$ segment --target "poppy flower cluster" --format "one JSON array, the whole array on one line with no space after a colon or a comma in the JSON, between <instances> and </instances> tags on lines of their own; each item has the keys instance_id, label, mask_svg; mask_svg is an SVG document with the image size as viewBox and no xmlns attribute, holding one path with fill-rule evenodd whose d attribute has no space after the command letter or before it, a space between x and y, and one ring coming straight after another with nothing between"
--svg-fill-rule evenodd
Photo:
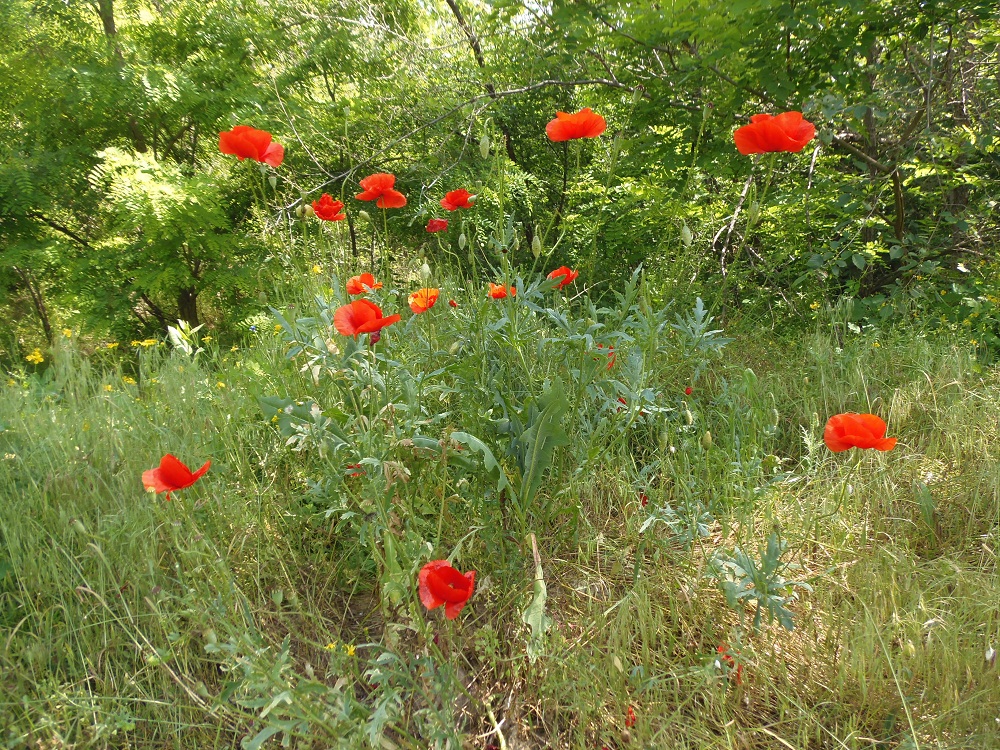
<instances>
[{"instance_id":1,"label":"poppy flower cluster","mask_svg":"<svg viewBox=\"0 0 1000 750\"><path fill-rule=\"evenodd\" d=\"M842 413L830 417L824 429L824 442L832 452L842 452L854 447L862 449L875 449L881 451L893 450L897 442L897 438L886 438L887 425L885 421L876 415L872 414Z\"/></svg>"},{"instance_id":2,"label":"poppy flower cluster","mask_svg":"<svg viewBox=\"0 0 1000 750\"><path fill-rule=\"evenodd\" d=\"M419 314L425 312L435 305L439 297L440 291L438 288L424 288L411 293L408 298L408 302L411 309L414 313Z\"/></svg>"},{"instance_id":3,"label":"poppy flower cluster","mask_svg":"<svg viewBox=\"0 0 1000 750\"><path fill-rule=\"evenodd\" d=\"M815 125L804 119L801 112L791 111L774 116L767 114L758 114L751 117L751 123L736 130L734 134L735 145L741 154L746 155L773 152L800 152L816 134Z\"/></svg>"},{"instance_id":4,"label":"poppy flower cluster","mask_svg":"<svg viewBox=\"0 0 1000 750\"><path fill-rule=\"evenodd\" d=\"M465 189L459 189L447 192L445 197L441 199L440 204L446 211L454 211L460 209L468 209L474 207L474 200L476 196L471 194Z\"/></svg>"},{"instance_id":5,"label":"poppy flower cluster","mask_svg":"<svg viewBox=\"0 0 1000 750\"><path fill-rule=\"evenodd\" d=\"M333 199L328 193L323 193L318 201L313 201L312 206L315 216L324 221L339 221L343 220L347 217L343 212L344 206L343 202Z\"/></svg>"},{"instance_id":6,"label":"poppy flower cluster","mask_svg":"<svg viewBox=\"0 0 1000 750\"><path fill-rule=\"evenodd\" d=\"M570 284L578 277L579 272L571 269L566 266L562 266L548 273L547 279L551 280L560 279L557 288L561 289Z\"/></svg>"},{"instance_id":7,"label":"poppy flower cluster","mask_svg":"<svg viewBox=\"0 0 1000 750\"><path fill-rule=\"evenodd\" d=\"M394 189L396 177L390 173L375 173L363 179L359 183L364 192L355 196L358 200L367 201L376 201L377 208L401 208L407 205L407 199L402 193Z\"/></svg>"},{"instance_id":8,"label":"poppy flower cluster","mask_svg":"<svg viewBox=\"0 0 1000 750\"><path fill-rule=\"evenodd\" d=\"M276 168L281 165L284 157L284 147L280 144L273 141L271 133L244 125L238 125L229 131L219 132L219 148L221 153L229 155L235 155L239 160L250 159Z\"/></svg>"},{"instance_id":9,"label":"poppy flower cluster","mask_svg":"<svg viewBox=\"0 0 1000 750\"><path fill-rule=\"evenodd\" d=\"M503 299L509 296L513 297L516 296L516 287L512 285L509 288L502 284L490 283L489 288L489 297L493 299Z\"/></svg>"},{"instance_id":10,"label":"poppy flower cluster","mask_svg":"<svg viewBox=\"0 0 1000 750\"><path fill-rule=\"evenodd\" d=\"M143 472L142 481L145 489L149 492L161 493L166 491L166 499L170 500L171 493L191 486L203 475L207 472L211 465L211 460L207 461L202 467L193 472L183 463L171 454L166 454L162 458L158 467Z\"/></svg>"},{"instance_id":11,"label":"poppy flower cluster","mask_svg":"<svg viewBox=\"0 0 1000 750\"><path fill-rule=\"evenodd\" d=\"M379 306L367 299L358 299L340 307L334 312L334 326L339 333L345 336L351 336L356 339L358 335L365 333L379 334L382 328L393 324L402 318L398 313L386 317Z\"/></svg>"},{"instance_id":12,"label":"poppy flower cluster","mask_svg":"<svg viewBox=\"0 0 1000 750\"><path fill-rule=\"evenodd\" d=\"M369 273L364 273L350 278L346 285L346 290L349 295L358 295L382 288L381 282L376 282L373 275Z\"/></svg>"},{"instance_id":13,"label":"poppy flower cluster","mask_svg":"<svg viewBox=\"0 0 1000 750\"><path fill-rule=\"evenodd\" d=\"M452 566L447 560L434 560L423 566L418 575L418 587L421 603L430 610L444 605L446 619L456 619L473 593L476 571L471 571L463 574Z\"/></svg>"},{"instance_id":14,"label":"poppy flower cluster","mask_svg":"<svg viewBox=\"0 0 1000 750\"><path fill-rule=\"evenodd\" d=\"M606 120L600 115L595 113L589 108L584 108L575 113L556 112L556 118L549 122L546 127L546 133L552 142L561 142L584 138L595 138L604 133L607 127Z\"/></svg>"}]
</instances>

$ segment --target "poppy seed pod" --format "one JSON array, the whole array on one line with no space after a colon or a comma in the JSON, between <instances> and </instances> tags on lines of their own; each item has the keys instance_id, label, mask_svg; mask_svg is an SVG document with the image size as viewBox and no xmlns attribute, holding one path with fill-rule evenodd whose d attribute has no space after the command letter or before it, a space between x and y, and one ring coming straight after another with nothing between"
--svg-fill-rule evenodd
<instances>
[{"instance_id":1,"label":"poppy seed pod","mask_svg":"<svg viewBox=\"0 0 1000 750\"><path fill-rule=\"evenodd\" d=\"M707 450L711 447L713 442L711 432L707 430L702 437L701 442L702 447Z\"/></svg>"}]
</instances>

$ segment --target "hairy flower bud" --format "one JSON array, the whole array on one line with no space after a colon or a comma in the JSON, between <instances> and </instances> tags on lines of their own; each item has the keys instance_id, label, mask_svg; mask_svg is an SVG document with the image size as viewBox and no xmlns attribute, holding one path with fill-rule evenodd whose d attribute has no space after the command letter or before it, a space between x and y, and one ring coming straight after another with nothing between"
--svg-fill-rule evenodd
<instances>
[{"instance_id":1,"label":"hairy flower bud","mask_svg":"<svg viewBox=\"0 0 1000 750\"><path fill-rule=\"evenodd\" d=\"M702 437L701 442L703 449L707 450L711 447L713 443L712 436L710 431L706 431Z\"/></svg>"},{"instance_id":2,"label":"hairy flower bud","mask_svg":"<svg viewBox=\"0 0 1000 750\"><path fill-rule=\"evenodd\" d=\"M466 247L467 241L466 236L464 232L459 235L458 240L458 245L460 250L462 250Z\"/></svg>"},{"instance_id":3,"label":"hairy flower bud","mask_svg":"<svg viewBox=\"0 0 1000 750\"><path fill-rule=\"evenodd\" d=\"M486 159L489 155L490 151L490 140L488 135L484 134L481 138L479 142L479 148L482 158Z\"/></svg>"},{"instance_id":4,"label":"hairy flower bud","mask_svg":"<svg viewBox=\"0 0 1000 750\"><path fill-rule=\"evenodd\" d=\"M357 214L359 218L365 221L370 222L371 218L369 214L364 210L359 210Z\"/></svg>"}]
</instances>

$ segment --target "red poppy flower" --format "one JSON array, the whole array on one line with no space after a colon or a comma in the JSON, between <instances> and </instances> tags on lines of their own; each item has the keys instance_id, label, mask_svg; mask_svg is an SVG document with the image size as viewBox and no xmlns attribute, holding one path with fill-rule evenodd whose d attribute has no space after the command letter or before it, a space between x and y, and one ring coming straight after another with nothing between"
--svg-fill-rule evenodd
<instances>
[{"instance_id":1,"label":"red poppy flower","mask_svg":"<svg viewBox=\"0 0 1000 750\"><path fill-rule=\"evenodd\" d=\"M436 304L439 296L439 289L435 288L423 288L409 295L408 299L409 305L412 311L417 314L425 312Z\"/></svg>"},{"instance_id":2,"label":"red poppy flower","mask_svg":"<svg viewBox=\"0 0 1000 750\"><path fill-rule=\"evenodd\" d=\"M648 505L649 499L646 493L639 493L639 497L642 507L646 507Z\"/></svg>"},{"instance_id":3,"label":"red poppy flower","mask_svg":"<svg viewBox=\"0 0 1000 750\"><path fill-rule=\"evenodd\" d=\"M358 334L379 332L382 328L401 320L401 315L395 314L384 318L381 309L368 299L359 299L337 309L334 315L334 325L338 332L346 336L352 336L357 338Z\"/></svg>"},{"instance_id":4,"label":"red poppy flower","mask_svg":"<svg viewBox=\"0 0 1000 750\"><path fill-rule=\"evenodd\" d=\"M834 452L841 452L853 447L886 451L893 449L897 442L897 438L884 438L887 426L884 420L873 414L842 413L832 416L828 421L824 430L824 440L828 448Z\"/></svg>"},{"instance_id":5,"label":"red poppy flower","mask_svg":"<svg viewBox=\"0 0 1000 750\"><path fill-rule=\"evenodd\" d=\"M561 289L573 282L578 276L580 272L571 269L565 266L561 266L548 274L546 279L553 280L561 277L557 288Z\"/></svg>"},{"instance_id":6,"label":"red poppy flower","mask_svg":"<svg viewBox=\"0 0 1000 750\"><path fill-rule=\"evenodd\" d=\"M729 646L725 643L721 643L716 651L720 654L720 661L728 666L736 684L739 685L742 683L742 677L743 665L737 662L734 656L729 651ZM735 668L735 673L731 672Z\"/></svg>"},{"instance_id":7,"label":"red poppy flower","mask_svg":"<svg viewBox=\"0 0 1000 750\"><path fill-rule=\"evenodd\" d=\"M508 288L501 284L490 283L489 292L489 296L493 299L505 299L508 295ZM509 296L516 296L516 288L512 285L509 289Z\"/></svg>"},{"instance_id":8,"label":"red poppy flower","mask_svg":"<svg viewBox=\"0 0 1000 750\"><path fill-rule=\"evenodd\" d=\"M693 393L693 388L689 386L685 388L684 393L689 396Z\"/></svg>"},{"instance_id":9,"label":"red poppy flower","mask_svg":"<svg viewBox=\"0 0 1000 750\"><path fill-rule=\"evenodd\" d=\"M448 303L451 307L456 308L460 305L455 301L456 300L450 299Z\"/></svg>"},{"instance_id":10,"label":"red poppy flower","mask_svg":"<svg viewBox=\"0 0 1000 750\"><path fill-rule=\"evenodd\" d=\"M430 218L426 227L426 232L433 233L447 230L448 226L448 220L437 218Z\"/></svg>"},{"instance_id":11,"label":"red poppy flower","mask_svg":"<svg viewBox=\"0 0 1000 750\"><path fill-rule=\"evenodd\" d=\"M172 492L189 487L203 475L210 467L212 461L207 461L201 468L193 472L183 463L171 454L167 454L162 457L159 467L142 472L142 481L146 490L157 493L166 492L166 499L169 500Z\"/></svg>"},{"instance_id":12,"label":"red poppy flower","mask_svg":"<svg viewBox=\"0 0 1000 750\"><path fill-rule=\"evenodd\" d=\"M376 282L372 274L368 273L364 273L357 276L351 277L346 284L346 290L349 295L357 295L382 288L381 282Z\"/></svg>"},{"instance_id":13,"label":"red poppy flower","mask_svg":"<svg viewBox=\"0 0 1000 750\"><path fill-rule=\"evenodd\" d=\"M435 560L424 565L419 573L419 594L422 604L429 609L434 609L444 604L446 619L455 619L459 614L473 593L476 571L463 574L450 565L446 560Z\"/></svg>"},{"instance_id":14,"label":"red poppy flower","mask_svg":"<svg viewBox=\"0 0 1000 750\"><path fill-rule=\"evenodd\" d=\"M323 193L318 201L312 201L312 207L316 217L324 221L339 221L343 220L347 217L343 212L344 204L338 200L334 200L328 193Z\"/></svg>"},{"instance_id":15,"label":"red poppy flower","mask_svg":"<svg viewBox=\"0 0 1000 750\"><path fill-rule=\"evenodd\" d=\"M625 725L628 728L635 726L637 719L636 715L634 711L633 706L629 705L627 711Z\"/></svg>"},{"instance_id":16,"label":"red poppy flower","mask_svg":"<svg viewBox=\"0 0 1000 750\"><path fill-rule=\"evenodd\" d=\"M356 195L357 200L370 201L375 200L378 208L400 208L406 206L407 200L403 194L393 189L395 182L395 175L388 173L375 173L359 181L364 192Z\"/></svg>"},{"instance_id":17,"label":"red poppy flower","mask_svg":"<svg viewBox=\"0 0 1000 750\"><path fill-rule=\"evenodd\" d=\"M240 161L248 158L258 162L267 164L276 168L282 163L284 155L284 149L282 145L272 141L272 136L269 132L255 129L245 125L237 125L231 131L219 132L219 148L221 153L229 155L236 155Z\"/></svg>"},{"instance_id":18,"label":"red poppy flower","mask_svg":"<svg viewBox=\"0 0 1000 750\"><path fill-rule=\"evenodd\" d=\"M551 141L559 142L583 138L595 138L605 132L607 125L605 119L587 107L573 114L561 112L556 112L556 118L548 123L546 127L546 132Z\"/></svg>"},{"instance_id":19,"label":"red poppy flower","mask_svg":"<svg viewBox=\"0 0 1000 750\"><path fill-rule=\"evenodd\" d=\"M447 193L440 203L443 208L448 211L454 211L458 209L466 209L471 208L475 205L470 201L474 200L476 196L472 195L465 189L458 189Z\"/></svg>"},{"instance_id":20,"label":"red poppy flower","mask_svg":"<svg viewBox=\"0 0 1000 750\"><path fill-rule=\"evenodd\" d=\"M759 114L751 117L751 123L736 130L734 134L734 141L740 153L746 155L770 152L800 152L816 134L815 126L808 121L804 120L801 112L792 111L783 113L773 117L768 114Z\"/></svg>"}]
</instances>

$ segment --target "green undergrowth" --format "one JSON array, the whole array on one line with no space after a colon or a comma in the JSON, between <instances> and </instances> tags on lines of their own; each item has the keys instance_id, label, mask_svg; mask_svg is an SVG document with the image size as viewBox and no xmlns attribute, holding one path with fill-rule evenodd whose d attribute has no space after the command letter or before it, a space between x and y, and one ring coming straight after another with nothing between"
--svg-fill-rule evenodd
<instances>
[{"instance_id":1,"label":"green undergrowth","mask_svg":"<svg viewBox=\"0 0 1000 750\"><path fill-rule=\"evenodd\" d=\"M735 331L728 347L703 348L684 326L694 312L650 310L638 284L607 311L522 285L515 301L483 301L481 293L446 292L435 309L390 327L374 350L323 334L339 280L281 312L234 349L204 342L195 356L164 344L99 367L63 340L44 372L11 374L0 400L0 746L12 747L325 747L662 748L987 748L1000 743L1000 670L983 655L1000 644L1000 423L1000 376L963 348L913 329L855 334L833 322L791 343ZM456 621L423 609L415 595L416 572L426 560L446 558L477 574L475 595ZM841 411L877 412L900 442L892 452L831 454L821 442L825 419ZM169 451L190 465L213 460L207 476L169 499L144 493L139 476ZM386 311L406 305L386 290Z\"/></svg>"}]
</instances>

